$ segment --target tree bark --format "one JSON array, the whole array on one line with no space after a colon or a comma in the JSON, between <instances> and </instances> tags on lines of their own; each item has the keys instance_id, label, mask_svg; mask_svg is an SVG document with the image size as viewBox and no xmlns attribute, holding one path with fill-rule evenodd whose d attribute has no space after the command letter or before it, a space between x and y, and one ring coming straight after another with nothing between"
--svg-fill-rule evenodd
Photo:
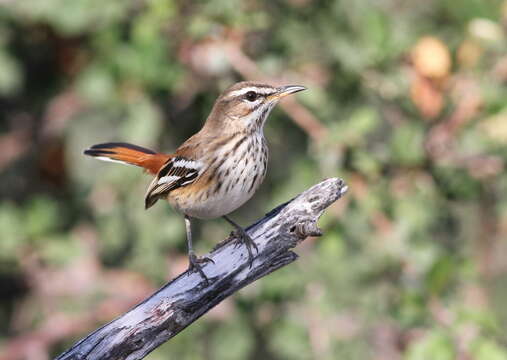
<instances>
[{"instance_id":1,"label":"tree bark","mask_svg":"<svg viewBox=\"0 0 507 360\"><path fill-rule=\"evenodd\" d=\"M121 316L98 329L79 341L71 348L59 356L56 360L85 359L89 360L108 359L120 359L137 360L143 358L157 347L177 334L224 299L250 283L296 260L298 255L289 250L309 236L320 236L323 232L315 225L318 219L326 208L346 193L347 187L341 179L332 178L315 185L290 201L275 208L259 221L248 227L247 232L255 242L259 250L250 268L247 249L231 237L221 242L207 256L215 262L207 264L202 268L211 283L207 286L198 273L186 271L168 283L148 298Z\"/></svg>"}]
</instances>

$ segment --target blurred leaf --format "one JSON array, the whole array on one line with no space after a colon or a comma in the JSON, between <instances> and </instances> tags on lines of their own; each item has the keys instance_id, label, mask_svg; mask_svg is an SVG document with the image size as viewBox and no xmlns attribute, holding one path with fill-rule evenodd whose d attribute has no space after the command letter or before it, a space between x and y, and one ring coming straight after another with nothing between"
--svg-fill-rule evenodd
<instances>
[{"instance_id":1,"label":"blurred leaf","mask_svg":"<svg viewBox=\"0 0 507 360\"><path fill-rule=\"evenodd\" d=\"M489 339L481 339L475 342L472 346L472 353L475 359L480 360L507 360L507 352L505 348L499 345L493 341Z\"/></svg>"},{"instance_id":2,"label":"blurred leaf","mask_svg":"<svg viewBox=\"0 0 507 360\"><path fill-rule=\"evenodd\" d=\"M160 109L154 104L147 99L143 98L138 98L128 105L128 113L124 121L122 138L131 143L142 144L145 146L151 146L161 131L162 115Z\"/></svg>"},{"instance_id":3,"label":"blurred leaf","mask_svg":"<svg viewBox=\"0 0 507 360\"><path fill-rule=\"evenodd\" d=\"M372 108L363 107L355 110L345 122L343 122L332 124L331 135L331 141L335 141L341 144L345 144L355 146L365 143L367 135L375 130L379 124L379 119L376 113Z\"/></svg>"},{"instance_id":4,"label":"blurred leaf","mask_svg":"<svg viewBox=\"0 0 507 360\"><path fill-rule=\"evenodd\" d=\"M15 257L17 248L23 245L23 241L25 234L25 227L22 220L22 216L19 210L12 204L6 203L2 203L0 207L0 259L7 259L11 260Z\"/></svg>"},{"instance_id":5,"label":"blurred leaf","mask_svg":"<svg viewBox=\"0 0 507 360\"><path fill-rule=\"evenodd\" d=\"M426 336L409 347L406 358L409 360L425 360L429 359L438 360L450 360L455 359L456 356L453 344L449 337L440 331L436 330L426 335Z\"/></svg>"},{"instance_id":6,"label":"blurred leaf","mask_svg":"<svg viewBox=\"0 0 507 360\"><path fill-rule=\"evenodd\" d=\"M456 271L457 266L453 257L447 256L449 257L440 257L434 265L428 274L426 280L428 292L432 294L438 294L445 290L449 290L449 288Z\"/></svg>"},{"instance_id":7,"label":"blurred leaf","mask_svg":"<svg viewBox=\"0 0 507 360\"><path fill-rule=\"evenodd\" d=\"M50 238L45 238L44 241L45 244L41 251L41 255L44 260L49 264L60 266L71 263L75 257L79 255L81 248L69 237L64 236L58 237L53 236Z\"/></svg>"},{"instance_id":8,"label":"blurred leaf","mask_svg":"<svg viewBox=\"0 0 507 360\"><path fill-rule=\"evenodd\" d=\"M7 96L12 95L19 91L22 85L23 79L23 74L21 69L19 65L14 58L0 48L0 95Z\"/></svg>"},{"instance_id":9,"label":"blurred leaf","mask_svg":"<svg viewBox=\"0 0 507 360\"><path fill-rule=\"evenodd\" d=\"M110 102L116 96L115 91L115 82L107 68L100 65L91 65L81 73L77 85L78 91L88 100L95 104L102 104Z\"/></svg>"},{"instance_id":10,"label":"blurred leaf","mask_svg":"<svg viewBox=\"0 0 507 360\"><path fill-rule=\"evenodd\" d=\"M287 319L276 324L275 330L271 338L272 350L273 351L283 358L292 359L307 359L311 358L311 354L307 334L307 329L299 324L292 322L291 319Z\"/></svg>"},{"instance_id":11,"label":"blurred leaf","mask_svg":"<svg viewBox=\"0 0 507 360\"><path fill-rule=\"evenodd\" d=\"M34 198L28 206L27 206L25 215L23 221L27 236L33 237L37 242L41 240L43 235L46 235L57 228L61 222L61 217L56 203L51 199L41 195L40 197Z\"/></svg>"},{"instance_id":12,"label":"blurred leaf","mask_svg":"<svg viewBox=\"0 0 507 360\"><path fill-rule=\"evenodd\" d=\"M253 334L250 333L244 323L244 322L234 321L224 326L220 327L213 335L213 341L211 345L212 356L217 359L231 360L236 359L241 359L247 357L252 347ZM228 346L223 346L223 340L227 338Z\"/></svg>"},{"instance_id":13,"label":"blurred leaf","mask_svg":"<svg viewBox=\"0 0 507 360\"><path fill-rule=\"evenodd\" d=\"M502 327L507 319L505 254L507 233L507 151L505 129L507 66L505 31L507 4L506 0L381 1L357 0L329 1L292 0L269 2L216 0L193 2L168 0L112 1L86 0L6 0L0 6L0 233L0 341L6 349L29 333L51 332L62 311L85 320L41 346L36 337L32 347L15 346L21 358L51 358L89 330L90 316L102 323L114 316L110 307L125 298L104 290L102 282L91 281L88 287L52 290L50 279L68 277L69 268L78 271L82 255L80 230L85 223L91 232L86 244L97 248L87 253L100 278L137 277L139 282L162 284L188 265L183 218L162 201L146 212L142 200L150 179L137 168L101 162L83 155L83 149L100 142L126 141L169 153L200 128L220 90L241 79L264 78L268 82L306 85L309 90L295 97L327 131L321 141L314 141L296 122L306 121L296 106L287 113L277 106L266 125L266 136L270 144L270 162L265 182L253 198L231 216L246 225L325 177L342 176L350 187L346 197L327 211L319 223L325 236L308 240L296 249L299 261L247 287L234 298L149 355L150 360L172 358L186 360L227 358L306 359L448 359L458 357L496 360L506 358ZM195 222L196 251L202 255L232 230L220 219ZM63 144L60 164L54 173L48 175L45 154L54 143ZM440 305L444 318L435 320L435 303Z\"/></svg>"},{"instance_id":14,"label":"blurred leaf","mask_svg":"<svg viewBox=\"0 0 507 360\"><path fill-rule=\"evenodd\" d=\"M112 0L107 2L103 2L99 0L78 0L74 1L58 0L46 0L42 1L34 0L28 0L21 2L15 2L8 8L12 12L14 16L25 17L34 21L46 21L50 23L65 35L74 34L91 29L96 30L98 25L107 24L105 23L116 21L125 15L126 8L126 3L120 0Z\"/></svg>"},{"instance_id":15,"label":"blurred leaf","mask_svg":"<svg viewBox=\"0 0 507 360\"><path fill-rule=\"evenodd\" d=\"M420 165L424 158L423 135L423 129L421 126L414 123L407 123L396 127L393 131L391 146L392 156L393 161L402 165L411 166Z\"/></svg>"}]
</instances>

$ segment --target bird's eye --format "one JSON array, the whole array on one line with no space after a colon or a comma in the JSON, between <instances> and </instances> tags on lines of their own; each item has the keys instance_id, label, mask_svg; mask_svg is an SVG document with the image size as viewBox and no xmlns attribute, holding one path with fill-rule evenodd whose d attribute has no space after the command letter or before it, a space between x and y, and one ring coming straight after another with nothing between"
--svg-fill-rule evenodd
<instances>
[{"instance_id":1,"label":"bird's eye","mask_svg":"<svg viewBox=\"0 0 507 360\"><path fill-rule=\"evenodd\" d=\"M257 94L257 93L253 91L249 91L245 94L245 97L248 101L252 102L256 100L258 95Z\"/></svg>"}]
</instances>

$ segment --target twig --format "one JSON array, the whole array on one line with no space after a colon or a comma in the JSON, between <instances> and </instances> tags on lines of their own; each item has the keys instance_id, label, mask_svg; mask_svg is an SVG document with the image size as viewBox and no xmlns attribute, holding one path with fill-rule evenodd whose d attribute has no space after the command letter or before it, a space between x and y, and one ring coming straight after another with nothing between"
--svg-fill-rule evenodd
<instances>
[{"instance_id":1,"label":"twig","mask_svg":"<svg viewBox=\"0 0 507 360\"><path fill-rule=\"evenodd\" d=\"M151 351L181 331L227 297L252 282L296 260L298 256L290 250L307 237L321 235L322 231L317 227L316 222L325 209L346 193L347 187L341 179L332 178L315 185L292 200L274 209L263 218L249 227L247 231L260 249L250 268L247 250L232 238L223 241L207 256L215 262L206 265L203 270L212 283L207 287L198 273L185 272L129 311L81 340L60 356L58 360L78 359L82 360L115 359L136 360L144 358Z\"/></svg>"}]
</instances>

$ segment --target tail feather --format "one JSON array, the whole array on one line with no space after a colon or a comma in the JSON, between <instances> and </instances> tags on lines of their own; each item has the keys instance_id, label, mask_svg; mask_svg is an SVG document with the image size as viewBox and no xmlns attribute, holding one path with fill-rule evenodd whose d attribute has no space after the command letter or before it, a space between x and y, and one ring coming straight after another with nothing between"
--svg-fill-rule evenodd
<instances>
[{"instance_id":1,"label":"tail feather","mask_svg":"<svg viewBox=\"0 0 507 360\"><path fill-rule=\"evenodd\" d=\"M148 173L157 174L160 169L171 157L171 155L158 153L146 148L127 143L116 142L97 144L84 151L84 154L94 157L100 160L128 164L143 167Z\"/></svg>"}]
</instances>

